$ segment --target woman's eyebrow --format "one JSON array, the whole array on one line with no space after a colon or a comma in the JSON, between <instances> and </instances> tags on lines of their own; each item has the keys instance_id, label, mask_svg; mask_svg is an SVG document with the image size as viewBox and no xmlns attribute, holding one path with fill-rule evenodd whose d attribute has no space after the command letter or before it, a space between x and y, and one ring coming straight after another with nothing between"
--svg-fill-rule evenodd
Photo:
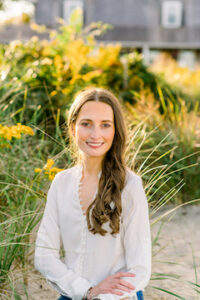
<instances>
[{"instance_id":1,"label":"woman's eyebrow","mask_svg":"<svg viewBox=\"0 0 200 300\"><path fill-rule=\"evenodd\" d=\"M84 118L79 121L93 121L90 119Z\"/></svg>"}]
</instances>

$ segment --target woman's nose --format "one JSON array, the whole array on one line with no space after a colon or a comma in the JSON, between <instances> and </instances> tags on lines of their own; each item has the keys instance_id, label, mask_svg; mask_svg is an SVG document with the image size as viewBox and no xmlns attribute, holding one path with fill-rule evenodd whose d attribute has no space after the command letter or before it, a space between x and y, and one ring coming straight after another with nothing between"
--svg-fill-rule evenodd
<instances>
[{"instance_id":1,"label":"woman's nose","mask_svg":"<svg viewBox=\"0 0 200 300\"><path fill-rule=\"evenodd\" d=\"M91 138L97 139L101 136L100 132L100 128L99 130L98 126L93 126L91 133Z\"/></svg>"}]
</instances>

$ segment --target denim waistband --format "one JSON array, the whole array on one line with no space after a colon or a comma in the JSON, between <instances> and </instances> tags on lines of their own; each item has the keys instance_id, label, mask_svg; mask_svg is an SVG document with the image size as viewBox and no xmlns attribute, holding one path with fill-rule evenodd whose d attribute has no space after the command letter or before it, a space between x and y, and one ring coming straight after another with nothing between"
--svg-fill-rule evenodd
<instances>
[{"instance_id":1,"label":"denim waistband","mask_svg":"<svg viewBox=\"0 0 200 300\"><path fill-rule=\"evenodd\" d=\"M144 300L143 292L142 291L138 291L137 293L136 291L137 299L138 300ZM57 300L71 300L73 299L66 296L64 296L60 295L62 296Z\"/></svg>"}]
</instances>

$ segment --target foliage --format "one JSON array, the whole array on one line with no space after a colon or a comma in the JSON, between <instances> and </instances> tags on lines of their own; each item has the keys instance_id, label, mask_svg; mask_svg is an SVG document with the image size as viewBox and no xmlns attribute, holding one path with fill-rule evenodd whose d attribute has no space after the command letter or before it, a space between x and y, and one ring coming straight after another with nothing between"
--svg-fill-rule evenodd
<instances>
[{"instance_id":1,"label":"foliage","mask_svg":"<svg viewBox=\"0 0 200 300\"><path fill-rule=\"evenodd\" d=\"M0 147L12 147L10 146L12 145L7 142L10 141L14 138L20 139L22 133L24 134L28 134L33 136L34 134L33 129L28 126L22 125L21 123L17 123L17 125L7 126L2 126L4 125L0 124Z\"/></svg>"},{"instance_id":2,"label":"foliage","mask_svg":"<svg viewBox=\"0 0 200 300\"><path fill-rule=\"evenodd\" d=\"M146 66L143 63L141 55L133 53L120 57L121 45L109 45L97 44L94 37L105 31L110 26L99 23L91 24L87 28L81 29L81 24L75 18L79 19L79 15L74 15L74 24L66 25L63 20L58 20L61 24L58 31L50 30L36 24L31 25L32 29L38 32L45 32L49 34L49 40L39 40L36 36L26 42L13 41L8 45L1 46L0 53L0 98L1 96L0 108L4 110L5 114L13 114L17 122L21 122L26 123L33 115L36 110L40 109L41 113L40 120L53 116L55 118L56 111L59 107L61 114L61 121L65 120L65 111L69 106L75 93L81 89L89 85L106 87L111 89L120 97L125 101L134 102L134 97L130 90L139 91L147 88L151 89L157 99L159 99L156 87L156 77L148 71ZM20 112L26 109L26 114L20 115ZM19 114L21 118L19 121Z\"/></svg>"},{"instance_id":3,"label":"foliage","mask_svg":"<svg viewBox=\"0 0 200 300\"><path fill-rule=\"evenodd\" d=\"M155 73L160 76L178 91L186 93L190 97L186 97L188 100L188 106L195 105L197 100L199 106L200 92L200 68L197 66L194 70L190 70L188 67L184 67L180 66L179 65L173 58L165 53L162 53L151 66L151 70Z\"/></svg>"},{"instance_id":4,"label":"foliage","mask_svg":"<svg viewBox=\"0 0 200 300\"><path fill-rule=\"evenodd\" d=\"M34 244L33 232L38 223L41 219L45 201L46 193L49 185L46 177L43 178L33 171L39 165L43 164L44 155L51 156L54 152L49 153L50 148L48 144L51 140L49 142L44 139L42 131L36 135L26 136L21 136L21 138L11 140L9 148L0 148L0 205L1 209L0 218L0 294L5 295L5 299L10 299L12 291L17 295L17 292L14 287L8 288L9 285L12 284L11 278L16 270L21 270L23 280L25 287L27 284L27 267ZM55 168L53 168L51 159L45 170L49 179L55 172ZM54 144L54 150L57 154L62 146L59 141L58 145ZM63 154L63 160L66 160L67 155ZM65 162L63 161L62 165L67 167ZM56 171L60 170L58 167Z\"/></svg>"},{"instance_id":5,"label":"foliage","mask_svg":"<svg viewBox=\"0 0 200 300\"><path fill-rule=\"evenodd\" d=\"M197 180L199 173L199 123L199 105L188 105L188 97L173 88L158 76L151 73L143 63L142 56L134 52L120 56L121 46L97 44L95 37L107 29L109 25L103 25L99 23L92 24L83 29L79 10L71 18L71 25L66 25L63 20L59 20L60 26L58 31L48 30L42 25L32 24L32 29L41 33L48 32L50 40L39 40L36 36L25 43L14 41L8 45L2 46L0 58L1 85L0 92L1 98L0 103L1 115L4 119L8 114L13 122L23 122L36 127L40 124L45 132L57 138L61 134L59 125L64 124L66 117L66 112L76 92L89 85L106 87L112 90L125 104L130 113L129 118L132 125L137 127L145 119L146 132L147 136L155 127L160 127L144 143L138 157L138 164L144 160L150 162L157 157L162 157L157 162L167 166L172 165L173 177L173 185L177 185L181 178L187 183L180 195L181 201L186 201L189 195L193 198L199 197L199 188L194 190L191 183ZM150 150L164 138L164 144L153 152L152 158L148 157ZM56 171L53 167L51 172L44 168L44 174L52 179ZM137 140L132 143L133 150L137 145ZM62 144L66 142L63 131ZM187 164L192 167L185 171ZM51 143L49 151L54 149ZM170 155L161 155L167 151Z\"/></svg>"},{"instance_id":6,"label":"foliage","mask_svg":"<svg viewBox=\"0 0 200 300\"><path fill-rule=\"evenodd\" d=\"M131 162L131 166L143 174L144 178L149 182L149 171L152 167L157 168L159 181L156 183L163 187L158 190L158 198L153 192L153 197L155 202L170 189L178 186L181 181L184 185L174 200L175 203L186 202L190 199L199 198L200 190L197 188L200 175L200 113L197 111L188 111L187 107L183 99L179 99L179 110L176 114L171 106L170 98L168 107L164 107L164 113L160 115L159 106L152 94L145 91L138 95L138 100L135 106L126 105L127 111L127 117L131 130L129 131L131 135L129 139L127 158L128 162ZM169 182L166 181L166 178L170 178ZM156 189L159 186L155 185ZM162 97L162 90L160 92Z\"/></svg>"}]
</instances>

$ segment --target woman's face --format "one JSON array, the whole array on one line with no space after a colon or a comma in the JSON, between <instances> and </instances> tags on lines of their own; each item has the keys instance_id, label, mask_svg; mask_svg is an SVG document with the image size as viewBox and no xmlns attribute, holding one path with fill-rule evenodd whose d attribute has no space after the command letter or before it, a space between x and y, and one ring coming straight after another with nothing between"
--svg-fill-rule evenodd
<instances>
[{"instance_id":1,"label":"woman's face","mask_svg":"<svg viewBox=\"0 0 200 300\"><path fill-rule=\"evenodd\" d=\"M115 132L113 111L110 105L102 102L89 101L84 104L81 108L76 121L75 125L72 129L75 137L76 143L79 148L85 156L90 157L94 157L103 158L109 149L111 148L114 137Z\"/></svg>"}]
</instances>

